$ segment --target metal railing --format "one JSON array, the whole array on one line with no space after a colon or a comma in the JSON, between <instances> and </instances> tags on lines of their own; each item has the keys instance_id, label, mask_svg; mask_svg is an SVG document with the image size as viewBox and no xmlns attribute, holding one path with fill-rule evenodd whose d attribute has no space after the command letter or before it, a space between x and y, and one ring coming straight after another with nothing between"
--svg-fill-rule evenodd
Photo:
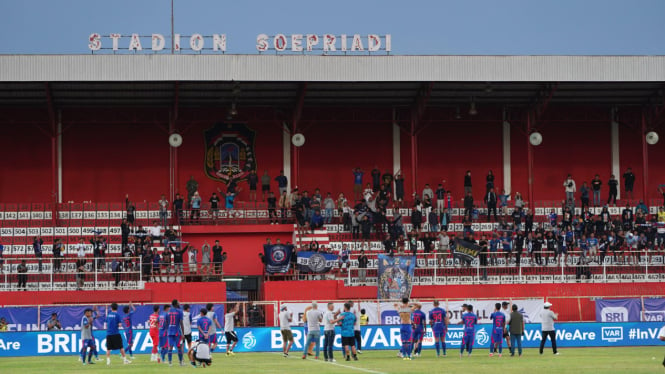
<instances>
[{"instance_id":1,"label":"metal railing","mask_svg":"<svg viewBox=\"0 0 665 374\"><path fill-rule=\"evenodd\" d=\"M34 291L99 290L126 289L143 289L144 285L141 279L142 259L138 257L120 257L76 258L68 257L52 258L4 258L0 267L0 291Z\"/></svg>"}]
</instances>

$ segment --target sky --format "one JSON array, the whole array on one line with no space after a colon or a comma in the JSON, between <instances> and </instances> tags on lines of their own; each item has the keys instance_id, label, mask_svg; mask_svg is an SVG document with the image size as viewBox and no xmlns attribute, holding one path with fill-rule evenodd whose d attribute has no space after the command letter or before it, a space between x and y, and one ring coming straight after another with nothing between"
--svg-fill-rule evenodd
<instances>
[{"instance_id":1,"label":"sky","mask_svg":"<svg viewBox=\"0 0 665 374\"><path fill-rule=\"evenodd\" d=\"M665 23L662 18L665 13L665 0L466 0L450 1L338 0L334 1L298 0L175 0L175 32L185 35L199 34L226 34L228 39L227 53L256 54L256 38L258 34L369 34L390 34L392 38L392 54L415 55L665 55ZM149 34L153 33L170 34L170 0L57 0L0 0L0 54L89 54L88 38L91 33ZM127 41L120 43L121 48L127 48Z\"/></svg>"}]
</instances>

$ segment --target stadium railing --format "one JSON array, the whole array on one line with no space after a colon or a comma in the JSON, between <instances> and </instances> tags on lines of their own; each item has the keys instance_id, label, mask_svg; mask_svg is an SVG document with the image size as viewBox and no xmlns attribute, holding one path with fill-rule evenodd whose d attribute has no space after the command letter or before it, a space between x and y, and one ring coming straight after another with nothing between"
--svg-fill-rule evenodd
<instances>
[{"instance_id":1,"label":"stadium railing","mask_svg":"<svg viewBox=\"0 0 665 374\"><path fill-rule=\"evenodd\" d=\"M39 258L5 258L0 269L0 291L53 291L86 290L142 289L144 285L141 279L142 262L140 257L86 258L82 269L77 269L77 259L69 257L65 258ZM28 272L19 273L18 268L24 262ZM112 265L114 260L119 264L117 271L113 271ZM25 278L25 287L17 287L24 276Z\"/></svg>"}]
</instances>

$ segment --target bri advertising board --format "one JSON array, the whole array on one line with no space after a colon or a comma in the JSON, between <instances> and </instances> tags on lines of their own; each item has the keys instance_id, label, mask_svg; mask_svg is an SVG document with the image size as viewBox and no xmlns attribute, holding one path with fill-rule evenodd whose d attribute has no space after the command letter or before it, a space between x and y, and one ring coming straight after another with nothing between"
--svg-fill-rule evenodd
<instances>
[{"instance_id":1,"label":"bri advertising board","mask_svg":"<svg viewBox=\"0 0 665 374\"><path fill-rule=\"evenodd\" d=\"M639 322L635 323L566 323L556 324L558 347L600 347L623 346L645 346L662 344L658 339L662 324L650 322ZM16 332L0 333L0 357L13 356L61 355L77 355L80 349L80 332L71 331L61 332ZM279 327L236 328L239 341L234 352L280 352L282 348L282 341ZM401 344L399 326L372 325L362 327L363 350L398 350ZM134 330L134 354L149 354L153 344L147 330ZM523 347L538 347L541 337L540 324L528 324L523 339ZM491 324L477 325L474 345L475 349L489 348ZM447 348L454 349L460 347L463 334L462 326L450 325L446 336ZM296 326L293 330L294 340L293 351L302 350L306 338L302 328ZM101 354L105 353L104 331L96 331L96 339ZM434 340L429 327L422 346L426 348L434 348ZM224 350L226 342L223 334L218 334L219 349ZM338 330L334 343L336 349L341 349L341 338Z\"/></svg>"}]
</instances>

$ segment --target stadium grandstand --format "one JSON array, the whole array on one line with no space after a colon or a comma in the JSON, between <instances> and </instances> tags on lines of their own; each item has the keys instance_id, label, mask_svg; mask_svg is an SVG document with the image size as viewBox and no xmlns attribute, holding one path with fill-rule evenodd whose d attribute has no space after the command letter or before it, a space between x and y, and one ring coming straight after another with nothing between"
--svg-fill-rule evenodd
<instances>
[{"instance_id":1,"label":"stadium grandstand","mask_svg":"<svg viewBox=\"0 0 665 374\"><path fill-rule=\"evenodd\" d=\"M5 137L0 188L1 295L3 305L90 304L124 300L149 304L172 300L243 302L241 325L277 326L280 303L346 299L373 300L397 280L383 278L382 262L409 257L407 286L412 297L423 299L522 299L555 300L563 321L596 321L594 298L662 296L665 279L665 143L657 141L665 126L665 56L314 56L284 55L136 55L0 55L0 127Z\"/></svg>"}]
</instances>

